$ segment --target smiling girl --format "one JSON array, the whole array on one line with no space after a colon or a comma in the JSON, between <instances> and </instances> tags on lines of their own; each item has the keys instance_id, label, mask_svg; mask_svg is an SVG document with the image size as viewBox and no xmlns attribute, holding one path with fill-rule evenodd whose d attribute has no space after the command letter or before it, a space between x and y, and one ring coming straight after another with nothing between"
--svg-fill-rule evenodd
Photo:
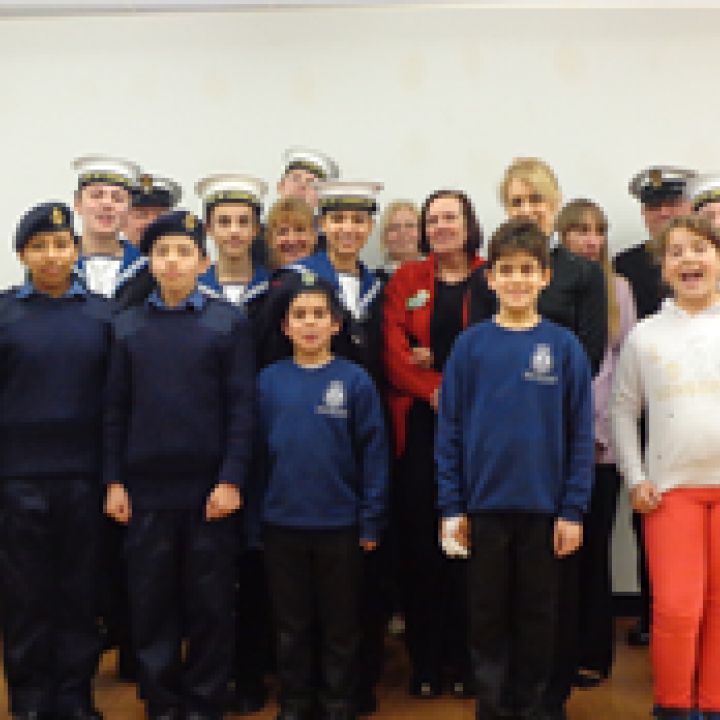
<instances>
[{"instance_id":1,"label":"smiling girl","mask_svg":"<svg viewBox=\"0 0 720 720\"><path fill-rule=\"evenodd\" d=\"M720 280L720 237L705 218L689 216L674 219L659 236L658 251L664 279L672 289L673 298L666 300L658 313L640 322L629 335L618 364L612 408L613 428L619 467L629 488L634 509L644 514L644 527L653 601L651 647L654 681L655 718L690 719L693 708L699 708L705 718L720 718L720 426L716 421L720 405L720 307L717 284ZM648 418L647 446L644 463L637 422L644 407Z\"/></svg>"}]
</instances>

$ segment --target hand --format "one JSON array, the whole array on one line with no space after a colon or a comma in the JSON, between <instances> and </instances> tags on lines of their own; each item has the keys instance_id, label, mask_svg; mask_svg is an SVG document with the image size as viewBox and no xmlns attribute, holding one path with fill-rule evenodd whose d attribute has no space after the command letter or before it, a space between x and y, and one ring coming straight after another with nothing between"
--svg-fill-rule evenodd
<instances>
[{"instance_id":1,"label":"hand","mask_svg":"<svg viewBox=\"0 0 720 720\"><path fill-rule=\"evenodd\" d=\"M451 558L467 558L470 544L469 531L469 523L466 515L459 515L457 516L442 518L440 529L440 544L445 555Z\"/></svg>"},{"instance_id":2,"label":"hand","mask_svg":"<svg viewBox=\"0 0 720 720\"><path fill-rule=\"evenodd\" d=\"M595 440L595 456L596 462L599 462L602 458L604 454L607 450L607 447L605 443Z\"/></svg>"},{"instance_id":3,"label":"hand","mask_svg":"<svg viewBox=\"0 0 720 720\"><path fill-rule=\"evenodd\" d=\"M436 413L438 411L439 403L440 388L438 386L433 393L430 399L430 404Z\"/></svg>"},{"instance_id":4,"label":"hand","mask_svg":"<svg viewBox=\"0 0 720 720\"><path fill-rule=\"evenodd\" d=\"M377 549L378 544L376 540L364 539L360 539L360 546L364 552L371 552Z\"/></svg>"},{"instance_id":5,"label":"hand","mask_svg":"<svg viewBox=\"0 0 720 720\"><path fill-rule=\"evenodd\" d=\"M126 524L129 522L131 515L131 509L129 496L124 485L120 484L110 484L107 488L104 513L119 523Z\"/></svg>"},{"instance_id":6,"label":"hand","mask_svg":"<svg viewBox=\"0 0 720 720\"><path fill-rule=\"evenodd\" d=\"M470 546L469 523L467 515L461 516L454 534L454 539L467 550Z\"/></svg>"},{"instance_id":7,"label":"hand","mask_svg":"<svg viewBox=\"0 0 720 720\"><path fill-rule=\"evenodd\" d=\"M568 556L577 551L580 547L582 543L583 529L582 523L568 520L561 518L557 518L555 522L554 533L554 552L556 557L561 558Z\"/></svg>"},{"instance_id":8,"label":"hand","mask_svg":"<svg viewBox=\"0 0 720 720\"><path fill-rule=\"evenodd\" d=\"M221 483L215 486L207 499L205 511L205 516L207 520L212 520L221 519L235 512L241 508L243 504L242 496L237 486L227 483Z\"/></svg>"},{"instance_id":9,"label":"hand","mask_svg":"<svg viewBox=\"0 0 720 720\"><path fill-rule=\"evenodd\" d=\"M410 361L414 364L425 369L429 369L432 368L433 362L433 355L430 348L418 346L420 347L412 348L411 352Z\"/></svg>"},{"instance_id":10,"label":"hand","mask_svg":"<svg viewBox=\"0 0 720 720\"><path fill-rule=\"evenodd\" d=\"M660 502L660 495L652 483L645 481L637 485L633 486L630 492L631 503L634 510L641 513L647 513L651 512L657 508Z\"/></svg>"}]
</instances>

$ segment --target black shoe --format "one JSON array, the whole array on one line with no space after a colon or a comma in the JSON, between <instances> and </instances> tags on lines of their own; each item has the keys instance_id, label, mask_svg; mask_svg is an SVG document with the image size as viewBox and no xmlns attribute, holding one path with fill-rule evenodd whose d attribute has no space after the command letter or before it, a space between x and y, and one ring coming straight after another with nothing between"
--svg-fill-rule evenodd
<instances>
[{"instance_id":1,"label":"black shoe","mask_svg":"<svg viewBox=\"0 0 720 720\"><path fill-rule=\"evenodd\" d=\"M638 621L635 626L629 629L626 636L626 641L629 646L634 647L645 647L649 646L650 640L650 634L649 629L642 622Z\"/></svg>"},{"instance_id":2,"label":"black shoe","mask_svg":"<svg viewBox=\"0 0 720 720\"><path fill-rule=\"evenodd\" d=\"M242 715L256 713L263 709L266 705L268 696L266 687L261 683L252 687L243 687L237 686L230 698L228 712Z\"/></svg>"},{"instance_id":3,"label":"black shoe","mask_svg":"<svg viewBox=\"0 0 720 720\"><path fill-rule=\"evenodd\" d=\"M78 708L71 710L58 713L57 716L58 720L103 720L104 716L100 711L95 708Z\"/></svg>"},{"instance_id":4,"label":"black shoe","mask_svg":"<svg viewBox=\"0 0 720 720\"><path fill-rule=\"evenodd\" d=\"M377 712L378 706L377 699L374 692L371 690L366 690L359 693L356 700L356 711L358 715L364 716L371 715Z\"/></svg>"},{"instance_id":5,"label":"black shoe","mask_svg":"<svg viewBox=\"0 0 720 720\"><path fill-rule=\"evenodd\" d=\"M117 675L118 679L124 682L133 683L137 682L137 670L135 661L131 654L121 648L118 653L117 670Z\"/></svg>"},{"instance_id":6,"label":"black shoe","mask_svg":"<svg viewBox=\"0 0 720 720\"><path fill-rule=\"evenodd\" d=\"M184 720L222 720L222 714L208 714L196 712L187 712L183 717Z\"/></svg>"},{"instance_id":7,"label":"black shoe","mask_svg":"<svg viewBox=\"0 0 720 720\"><path fill-rule=\"evenodd\" d=\"M457 678L450 682L450 691L455 698L466 699L475 697L475 684L473 680L469 678Z\"/></svg>"},{"instance_id":8,"label":"black shoe","mask_svg":"<svg viewBox=\"0 0 720 720\"><path fill-rule=\"evenodd\" d=\"M27 711L20 712L12 715L13 720L53 720L52 714L35 710L29 710Z\"/></svg>"},{"instance_id":9,"label":"black shoe","mask_svg":"<svg viewBox=\"0 0 720 720\"><path fill-rule=\"evenodd\" d=\"M598 686L607 680L607 676L600 672L583 668L579 668L576 672L573 682L574 687L581 689L590 689Z\"/></svg>"},{"instance_id":10,"label":"black shoe","mask_svg":"<svg viewBox=\"0 0 720 720\"><path fill-rule=\"evenodd\" d=\"M439 697L442 693L442 687L439 680L420 676L414 676L411 680L409 690L410 695L420 698L427 699Z\"/></svg>"},{"instance_id":11,"label":"black shoe","mask_svg":"<svg viewBox=\"0 0 720 720\"><path fill-rule=\"evenodd\" d=\"M182 715L180 711L176 709L169 709L169 710L157 712L149 712L148 717L152 720L182 720Z\"/></svg>"},{"instance_id":12,"label":"black shoe","mask_svg":"<svg viewBox=\"0 0 720 720\"><path fill-rule=\"evenodd\" d=\"M315 717L309 710L306 710L295 707L283 707L282 706L275 720L310 720Z\"/></svg>"},{"instance_id":13,"label":"black shoe","mask_svg":"<svg viewBox=\"0 0 720 720\"><path fill-rule=\"evenodd\" d=\"M567 715L564 707L558 709L548 710L544 710L541 716L542 720L567 720Z\"/></svg>"}]
</instances>

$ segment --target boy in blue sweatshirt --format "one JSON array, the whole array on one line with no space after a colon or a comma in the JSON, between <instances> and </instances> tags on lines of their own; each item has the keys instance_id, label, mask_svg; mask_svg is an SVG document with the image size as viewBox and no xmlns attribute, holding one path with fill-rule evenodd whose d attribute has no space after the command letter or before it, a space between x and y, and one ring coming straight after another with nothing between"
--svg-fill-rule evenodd
<instances>
[{"instance_id":1,"label":"boy in blue sweatshirt","mask_svg":"<svg viewBox=\"0 0 720 720\"><path fill-rule=\"evenodd\" d=\"M233 622L234 564L237 540L234 513L240 508L253 435L254 380L254 350L249 322L231 304L204 296L196 286L205 254L205 233L200 219L180 209L161 216L144 231L141 248L149 256L151 271L159 286L143 304L126 310L115 318L104 422L105 442L104 479L107 486L106 512L121 523L128 523L127 548L131 625L141 693L151 719L216 720L222 717L233 652ZM182 639L189 641L183 658Z\"/></svg>"},{"instance_id":2,"label":"boy in blue sweatshirt","mask_svg":"<svg viewBox=\"0 0 720 720\"><path fill-rule=\"evenodd\" d=\"M339 330L340 312L333 287L308 270L290 277L285 286L286 313L282 328L293 345L293 356L265 368L258 377L258 396L261 427L268 455L268 477L262 504L266 563L277 633L277 665L281 688L280 720L308 720L315 717L315 657L320 657L320 717L326 720L353 720L354 684L359 636L359 587L362 569L362 553L376 550L385 519L388 485L388 450L383 412L373 381L360 366L331 354L331 339Z\"/></svg>"},{"instance_id":3,"label":"boy in blue sweatshirt","mask_svg":"<svg viewBox=\"0 0 720 720\"><path fill-rule=\"evenodd\" d=\"M99 653L95 597L101 497L101 435L102 397L109 350L111 307L107 301L88 292L71 276L78 252L71 211L63 204L51 202L32 207L19 221L14 245L27 273L24 284L0 294L0 509L0 577L5 605L3 646L11 715L19 720L97 720L102 717L92 704L92 681Z\"/></svg>"},{"instance_id":4,"label":"boy in blue sweatshirt","mask_svg":"<svg viewBox=\"0 0 720 720\"><path fill-rule=\"evenodd\" d=\"M458 337L443 374L437 432L438 505L442 515L441 542L448 555L469 555L471 645L477 686L477 719L485 720L542 718L542 697L553 661L558 585L559 559L577 551L582 541L582 518L590 498L594 450L590 367L584 351L572 333L538 316L537 298L550 279L547 238L532 222L512 219L495 232L489 250L487 278L500 303L496 317L474 326Z\"/></svg>"}]
</instances>

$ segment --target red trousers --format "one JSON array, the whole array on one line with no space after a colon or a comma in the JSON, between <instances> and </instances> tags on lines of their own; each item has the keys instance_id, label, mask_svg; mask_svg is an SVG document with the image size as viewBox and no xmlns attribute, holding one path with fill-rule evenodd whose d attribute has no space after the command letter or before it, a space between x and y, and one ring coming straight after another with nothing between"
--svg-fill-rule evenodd
<instances>
[{"instance_id":1,"label":"red trousers","mask_svg":"<svg viewBox=\"0 0 720 720\"><path fill-rule=\"evenodd\" d=\"M698 708L705 711L720 711L720 487L703 488L678 488L665 493L658 508L645 516L645 537L653 600L651 651L654 680L654 700L657 705L668 708Z\"/></svg>"}]
</instances>

